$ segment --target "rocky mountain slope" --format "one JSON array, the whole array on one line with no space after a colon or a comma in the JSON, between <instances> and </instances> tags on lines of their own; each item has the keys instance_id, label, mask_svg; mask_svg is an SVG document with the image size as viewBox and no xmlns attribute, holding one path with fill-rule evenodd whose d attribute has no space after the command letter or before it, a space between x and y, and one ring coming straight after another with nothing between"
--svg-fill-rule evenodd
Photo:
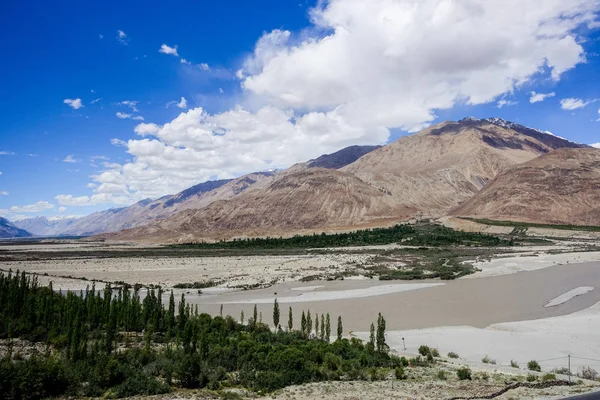
<instances>
[{"instance_id":1,"label":"rocky mountain slope","mask_svg":"<svg viewBox=\"0 0 600 400\"><path fill-rule=\"evenodd\" d=\"M5 218L0 217L0 238L10 238L29 237L33 235L26 231L15 226L15 225Z\"/></svg>"},{"instance_id":2,"label":"rocky mountain slope","mask_svg":"<svg viewBox=\"0 0 600 400\"><path fill-rule=\"evenodd\" d=\"M452 211L452 215L499 220L505 220L554 224L581 225L600 225L600 149L587 148L585 149L560 149L506 170L501 173L482 190L472 198Z\"/></svg>"},{"instance_id":3,"label":"rocky mountain slope","mask_svg":"<svg viewBox=\"0 0 600 400\"><path fill-rule=\"evenodd\" d=\"M529 128L496 118L482 120L470 117L457 122L444 122L426 129L412 136L407 136L362 157L354 163L344 167L343 171L351 173L373 186L389 192L401 204L418 210L427 215L436 216L443 214L471 197L480 190L501 171L513 165L525 162L558 148L567 147L579 148L584 146L541 131Z\"/></svg>"},{"instance_id":4,"label":"rocky mountain slope","mask_svg":"<svg viewBox=\"0 0 600 400\"><path fill-rule=\"evenodd\" d=\"M144 239L166 241L193 240L251 235L278 234L324 229L383 224L402 220L415 215L441 216L473 196L498 174L509 167L531 160L561 147L572 148L587 147L547 133L498 119L485 119L468 118L457 122L444 122L370 152L336 171L309 167L310 163L300 164L275 175L261 187L226 201L216 201L201 209L190 209L140 228L121 232L110 236L115 239Z\"/></svg>"}]
</instances>

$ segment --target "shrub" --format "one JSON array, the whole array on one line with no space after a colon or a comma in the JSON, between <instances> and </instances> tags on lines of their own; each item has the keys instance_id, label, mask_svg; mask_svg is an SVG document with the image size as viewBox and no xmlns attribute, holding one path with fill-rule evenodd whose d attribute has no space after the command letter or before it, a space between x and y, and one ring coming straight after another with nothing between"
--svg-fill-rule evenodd
<instances>
[{"instance_id":1,"label":"shrub","mask_svg":"<svg viewBox=\"0 0 600 400\"><path fill-rule=\"evenodd\" d=\"M470 368L466 367L463 367L457 370L457 375L459 380L471 380L472 378L472 374Z\"/></svg>"},{"instance_id":2,"label":"shrub","mask_svg":"<svg viewBox=\"0 0 600 400\"><path fill-rule=\"evenodd\" d=\"M427 346L425 345L421 345L418 350L419 354L424 357L431 353L431 349Z\"/></svg>"},{"instance_id":3,"label":"shrub","mask_svg":"<svg viewBox=\"0 0 600 400\"><path fill-rule=\"evenodd\" d=\"M581 367L578 372L577 376L583 379L593 380L597 380L598 378L598 372L592 368L590 367Z\"/></svg>"},{"instance_id":4,"label":"shrub","mask_svg":"<svg viewBox=\"0 0 600 400\"><path fill-rule=\"evenodd\" d=\"M560 367L562 368L555 368L555 369L551 371L556 374L567 375L571 375L571 373L568 368L564 367Z\"/></svg>"},{"instance_id":5,"label":"shrub","mask_svg":"<svg viewBox=\"0 0 600 400\"><path fill-rule=\"evenodd\" d=\"M485 381L488 381L490 376L489 375L487 372L482 372L480 376L481 379Z\"/></svg>"},{"instance_id":6,"label":"shrub","mask_svg":"<svg viewBox=\"0 0 600 400\"><path fill-rule=\"evenodd\" d=\"M482 362L483 363L488 364L490 361L489 355L488 357L487 355L481 360Z\"/></svg>"},{"instance_id":7,"label":"shrub","mask_svg":"<svg viewBox=\"0 0 600 400\"><path fill-rule=\"evenodd\" d=\"M547 373L542 376L542 381L551 381L556 380L556 375L552 373Z\"/></svg>"},{"instance_id":8,"label":"shrub","mask_svg":"<svg viewBox=\"0 0 600 400\"><path fill-rule=\"evenodd\" d=\"M536 375L530 374L529 374L526 379L528 383L529 382L534 382L538 380L536 379L538 379Z\"/></svg>"},{"instance_id":9,"label":"shrub","mask_svg":"<svg viewBox=\"0 0 600 400\"><path fill-rule=\"evenodd\" d=\"M432 356L435 357L439 357L440 355L439 351L437 350L439 349L433 348L432 347L431 352Z\"/></svg>"},{"instance_id":10,"label":"shrub","mask_svg":"<svg viewBox=\"0 0 600 400\"><path fill-rule=\"evenodd\" d=\"M510 363L511 367L519 369L520 368L517 362L513 360L512 359Z\"/></svg>"},{"instance_id":11,"label":"shrub","mask_svg":"<svg viewBox=\"0 0 600 400\"><path fill-rule=\"evenodd\" d=\"M394 373L395 374L395 378L399 380L403 380L407 378L404 368L401 366L399 366L395 368Z\"/></svg>"},{"instance_id":12,"label":"shrub","mask_svg":"<svg viewBox=\"0 0 600 400\"><path fill-rule=\"evenodd\" d=\"M540 372L541 371L541 367L537 361L533 360L532 360L528 362L527 366L529 370L534 371Z\"/></svg>"},{"instance_id":13,"label":"shrub","mask_svg":"<svg viewBox=\"0 0 600 400\"><path fill-rule=\"evenodd\" d=\"M441 380L447 380L445 371L441 370L439 370L437 374L437 378Z\"/></svg>"},{"instance_id":14,"label":"shrub","mask_svg":"<svg viewBox=\"0 0 600 400\"><path fill-rule=\"evenodd\" d=\"M450 352L447 354L448 358L457 359L459 358L459 355L456 353L454 352Z\"/></svg>"}]
</instances>

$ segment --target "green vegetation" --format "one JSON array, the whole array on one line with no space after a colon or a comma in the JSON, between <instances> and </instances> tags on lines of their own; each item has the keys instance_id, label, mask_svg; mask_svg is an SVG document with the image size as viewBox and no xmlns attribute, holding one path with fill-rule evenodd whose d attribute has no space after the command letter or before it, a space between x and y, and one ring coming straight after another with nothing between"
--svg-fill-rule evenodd
<instances>
[{"instance_id":1,"label":"green vegetation","mask_svg":"<svg viewBox=\"0 0 600 400\"><path fill-rule=\"evenodd\" d=\"M541 367L537 361L533 360L532 360L527 363L528 370L540 372L541 371Z\"/></svg>"},{"instance_id":2,"label":"green vegetation","mask_svg":"<svg viewBox=\"0 0 600 400\"><path fill-rule=\"evenodd\" d=\"M556 380L556 375L553 373L547 373L542 376L542 381L552 381Z\"/></svg>"},{"instance_id":3,"label":"green vegetation","mask_svg":"<svg viewBox=\"0 0 600 400\"><path fill-rule=\"evenodd\" d=\"M149 289L145 295L122 288L116 290L108 286L100 293L92 288L78 294L69 292L64 295L53 291L51 287L39 287L36 279L23 274L0 273L0 338L10 343L13 338L44 343L48 351L27 356L9 352L0 361L0 392L6 399L30 399L57 396L85 396L110 398L165 393L178 388L206 388L217 390L224 386L252 388L261 393L270 392L289 385L328 380L353 379L370 376L378 378L385 377L390 368L405 367L406 360L388 355L385 341L385 320L379 315L377 345L380 351L373 351L356 339L341 339L343 331L341 317L338 318L338 340L329 344L330 316L326 316L324 329L328 335L322 340L308 335L309 325L304 317L305 331L275 332L257 320L256 307L248 325L239 324L233 318L201 314L187 303L183 294L177 306L172 291L164 305L162 289Z\"/></svg>"},{"instance_id":4,"label":"green vegetation","mask_svg":"<svg viewBox=\"0 0 600 400\"><path fill-rule=\"evenodd\" d=\"M487 354L481 361L486 364L496 364L496 360L495 359L491 359Z\"/></svg>"},{"instance_id":5,"label":"green vegetation","mask_svg":"<svg viewBox=\"0 0 600 400\"><path fill-rule=\"evenodd\" d=\"M538 377L536 375L530 374L529 374L526 379L528 383L529 382L534 382L538 380Z\"/></svg>"},{"instance_id":6,"label":"green vegetation","mask_svg":"<svg viewBox=\"0 0 600 400\"><path fill-rule=\"evenodd\" d=\"M512 359L510 363L511 367L519 369L519 366L517 362L513 360Z\"/></svg>"},{"instance_id":7,"label":"green vegetation","mask_svg":"<svg viewBox=\"0 0 600 400\"><path fill-rule=\"evenodd\" d=\"M459 358L459 355L456 353L454 352L450 352L447 354L448 358L457 359Z\"/></svg>"},{"instance_id":8,"label":"green vegetation","mask_svg":"<svg viewBox=\"0 0 600 400\"><path fill-rule=\"evenodd\" d=\"M472 378L472 373L469 367L463 367L457 370L457 376L459 380L471 380Z\"/></svg>"},{"instance_id":9,"label":"green vegetation","mask_svg":"<svg viewBox=\"0 0 600 400\"><path fill-rule=\"evenodd\" d=\"M525 222L508 221L498 220L480 219L465 217L458 217L461 219L472 221L477 223L495 226L505 226L519 228L540 228L553 229L566 230L589 231L600 232L600 226L571 225L562 225L529 223Z\"/></svg>"},{"instance_id":10,"label":"green vegetation","mask_svg":"<svg viewBox=\"0 0 600 400\"><path fill-rule=\"evenodd\" d=\"M222 241L214 243L199 243L176 245L170 247L175 248L218 249L243 249L247 248L258 249L311 248L343 247L354 246L381 245L400 242L406 245L419 246L434 246L453 245L476 246L510 246L514 244L513 239L503 239L496 236L477 233L458 231L439 225L430 224L416 225L409 225L405 224L391 227L359 230L353 232L330 234L297 235L289 238L258 238L238 239L230 241Z\"/></svg>"}]
</instances>

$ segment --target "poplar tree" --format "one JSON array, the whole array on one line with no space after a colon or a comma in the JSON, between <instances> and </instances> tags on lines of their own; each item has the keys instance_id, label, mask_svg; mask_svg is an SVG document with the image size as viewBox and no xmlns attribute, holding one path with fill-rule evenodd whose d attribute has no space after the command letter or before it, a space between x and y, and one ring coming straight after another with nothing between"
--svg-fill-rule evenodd
<instances>
[{"instance_id":1,"label":"poplar tree","mask_svg":"<svg viewBox=\"0 0 600 400\"><path fill-rule=\"evenodd\" d=\"M380 352L384 352L386 347L385 338L386 321L385 320L383 316L379 312L378 317L377 330L376 339L376 343L377 351Z\"/></svg>"},{"instance_id":2,"label":"poplar tree","mask_svg":"<svg viewBox=\"0 0 600 400\"><path fill-rule=\"evenodd\" d=\"M373 323L372 323L370 327L370 333L368 346L369 350L373 351L375 348L375 327Z\"/></svg>"},{"instance_id":3,"label":"poplar tree","mask_svg":"<svg viewBox=\"0 0 600 400\"><path fill-rule=\"evenodd\" d=\"M242 309L240 317L240 322L243 326L244 322L244 312Z\"/></svg>"},{"instance_id":4,"label":"poplar tree","mask_svg":"<svg viewBox=\"0 0 600 400\"><path fill-rule=\"evenodd\" d=\"M277 299L274 300L273 315L273 320L275 328L276 330L279 325L280 315L280 311Z\"/></svg>"},{"instance_id":5,"label":"poplar tree","mask_svg":"<svg viewBox=\"0 0 600 400\"><path fill-rule=\"evenodd\" d=\"M304 311L302 311L301 322L301 331L303 335L306 335L307 325L307 320Z\"/></svg>"},{"instance_id":6,"label":"poplar tree","mask_svg":"<svg viewBox=\"0 0 600 400\"><path fill-rule=\"evenodd\" d=\"M337 328L337 340L342 340L343 330L342 320L341 316L338 317Z\"/></svg>"},{"instance_id":7,"label":"poplar tree","mask_svg":"<svg viewBox=\"0 0 600 400\"><path fill-rule=\"evenodd\" d=\"M306 319L307 325L307 330L306 334L309 335L311 334L312 330L312 319L311 315L310 310L308 310Z\"/></svg>"},{"instance_id":8,"label":"poplar tree","mask_svg":"<svg viewBox=\"0 0 600 400\"><path fill-rule=\"evenodd\" d=\"M328 342L330 341L331 333L331 324L330 317L329 313L327 313L326 320L326 327L325 325L326 332L325 337L326 335L326 341Z\"/></svg>"},{"instance_id":9,"label":"poplar tree","mask_svg":"<svg viewBox=\"0 0 600 400\"><path fill-rule=\"evenodd\" d=\"M288 330L291 332L293 329L293 317L292 308L290 305L289 309L288 318Z\"/></svg>"},{"instance_id":10,"label":"poplar tree","mask_svg":"<svg viewBox=\"0 0 600 400\"><path fill-rule=\"evenodd\" d=\"M321 318L320 335L320 339L323 340L324 340L325 332L325 317L322 313Z\"/></svg>"}]
</instances>

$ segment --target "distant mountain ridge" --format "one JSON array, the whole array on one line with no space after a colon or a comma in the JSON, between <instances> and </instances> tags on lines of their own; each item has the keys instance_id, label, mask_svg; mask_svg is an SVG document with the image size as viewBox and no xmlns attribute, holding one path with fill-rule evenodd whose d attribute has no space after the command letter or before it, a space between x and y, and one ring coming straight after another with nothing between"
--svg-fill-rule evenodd
<instances>
[{"instance_id":1,"label":"distant mountain ridge","mask_svg":"<svg viewBox=\"0 0 600 400\"><path fill-rule=\"evenodd\" d=\"M0 238L14 238L27 237L31 237L32 235L31 233L19 228L12 223L8 220L6 218L0 217Z\"/></svg>"},{"instance_id":2,"label":"distant mountain ridge","mask_svg":"<svg viewBox=\"0 0 600 400\"><path fill-rule=\"evenodd\" d=\"M457 122L447 121L368 152L338 169L311 168L311 163L318 159L294 166L273 176L261 186L228 200L214 202L203 208L191 208L143 226L102 237L121 240L188 241L262 235L276 235L364 226L378 226L402 221L415 216L439 217L473 197L501 172L513 166L527 162L560 148L590 148L548 133L496 118L478 119L470 117Z\"/></svg>"}]
</instances>

